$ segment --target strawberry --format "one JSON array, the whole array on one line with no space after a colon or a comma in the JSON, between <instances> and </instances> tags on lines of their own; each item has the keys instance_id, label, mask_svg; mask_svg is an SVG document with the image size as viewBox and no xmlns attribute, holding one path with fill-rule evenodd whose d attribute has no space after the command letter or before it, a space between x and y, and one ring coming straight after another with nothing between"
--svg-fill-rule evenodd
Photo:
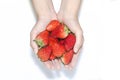
<instances>
[{"instance_id":1,"label":"strawberry","mask_svg":"<svg viewBox=\"0 0 120 80\"><path fill-rule=\"evenodd\" d=\"M47 45L48 43L49 32L45 30L45 31L40 32L37 36L35 40L34 40L39 47L43 47Z\"/></svg>"},{"instance_id":2,"label":"strawberry","mask_svg":"<svg viewBox=\"0 0 120 80\"><path fill-rule=\"evenodd\" d=\"M75 51L71 50L67 52L61 57L61 61L64 62L62 63L66 65L70 63L73 57L74 52Z\"/></svg>"},{"instance_id":3,"label":"strawberry","mask_svg":"<svg viewBox=\"0 0 120 80\"><path fill-rule=\"evenodd\" d=\"M46 46L38 50L38 54L37 52L38 58L40 58L40 60L44 62L48 60L50 56L52 51L50 46Z\"/></svg>"},{"instance_id":4,"label":"strawberry","mask_svg":"<svg viewBox=\"0 0 120 80\"><path fill-rule=\"evenodd\" d=\"M67 51L71 50L73 48L76 41L76 38L74 34L70 33L67 37L68 38L65 38L64 44Z\"/></svg>"},{"instance_id":5,"label":"strawberry","mask_svg":"<svg viewBox=\"0 0 120 80\"><path fill-rule=\"evenodd\" d=\"M61 57L65 52L65 47L63 45L59 44L57 39L50 37L49 40L49 44L52 48L52 52L54 56L59 57Z\"/></svg>"},{"instance_id":6,"label":"strawberry","mask_svg":"<svg viewBox=\"0 0 120 80\"><path fill-rule=\"evenodd\" d=\"M67 37L70 32L66 25L62 24L61 24L58 26L52 31L51 36L55 38L58 38L63 39Z\"/></svg>"},{"instance_id":7,"label":"strawberry","mask_svg":"<svg viewBox=\"0 0 120 80\"><path fill-rule=\"evenodd\" d=\"M58 43L58 39L54 38L50 36L49 39L49 46L53 46L55 44L53 43Z\"/></svg>"},{"instance_id":8,"label":"strawberry","mask_svg":"<svg viewBox=\"0 0 120 80\"><path fill-rule=\"evenodd\" d=\"M56 55L55 57L52 53L49 58L50 61L51 59L51 61L55 59L56 57Z\"/></svg>"},{"instance_id":9,"label":"strawberry","mask_svg":"<svg viewBox=\"0 0 120 80\"><path fill-rule=\"evenodd\" d=\"M65 52L65 47L63 45L56 43L55 42L53 48L52 46L53 54L57 57L61 57Z\"/></svg>"},{"instance_id":10,"label":"strawberry","mask_svg":"<svg viewBox=\"0 0 120 80\"><path fill-rule=\"evenodd\" d=\"M53 31L59 24L60 26L60 22L57 20L53 20L47 25L46 30L51 31Z\"/></svg>"},{"instance_id":11,"label":"strawberry","mask_svg":"<svg viewBox=\"0 0 120 80\"><path fill-rule=\"evenodd\" d=\"M62 45L64 45L65 40L61 40L58 42Z\"/></svg>"}]
</instances>

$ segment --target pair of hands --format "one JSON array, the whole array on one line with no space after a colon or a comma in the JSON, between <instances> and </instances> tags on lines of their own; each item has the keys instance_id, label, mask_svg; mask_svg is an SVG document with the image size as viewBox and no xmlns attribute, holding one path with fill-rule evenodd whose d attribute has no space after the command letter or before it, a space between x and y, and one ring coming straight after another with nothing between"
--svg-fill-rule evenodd
<instances>
[{"instance_id":1,"label":"pair of hands","mask_svg":"<svg viewBox=\"0 0 120 80\"><path fill-rule=\"evenodd\" d=\"M81 0L61 0L61 4L60 9L58 13L59 14L56 14L52 1L53 0L32 0L33 5L38 18L38 20L34 27L33 28L30 35L30 42L31 46L36 54L38 51L38 47L34 41L33 41L36 37L41 31L45 30L46 27L48 23L52 20L56 19L60 21L61 22L62 22L67 25L72 32L75 33L76 37L76 42L74 47L74 51L76 54L75 53L70 64L64 66L68 69L72 69L75 65L77 61L79 53L80 53L80 48L82 47L83 43L83 33L78 20L77 18L81 2ZM56 60L51 61L43 62L46 66L47 68L52 69L60 69L61 65L61 61L56 59Z\"/></svg>"},{"instance_id":2,"label":"pair of hands","mask_svg":"<svg viewBox=\"0 0 120 80\"><path fill-rule=\"evenodd\" d=\"M63 15L65 14L58 13L58 15L54 14L56 15L50 13L46 13L49 14L48 16L43 16L40 17L35 25L31 31L30 36L30 43L32 48L36 55L38 51L38 47L34 41L33 41L40 32L46 29L47 24L52 20L56 19L60 21L61 22L65 23L72 32L75 33L76 37L76 42L74 48L74 52L77 54L74 54L73 58L70 64L66 65L65 64L65 68L72 70L70 69L74 68L75 65L77 61L78 57L79 53L80 55L80 50L83 44L83 33L81 27L77 18L66 15L68 16ZM49 61L43 62L48 69L60 69L61 67L61 61L57 59L56 59L52 61ZM51 15L50 17L49 15L50 15Z\"/></svg>"}]
</instances>

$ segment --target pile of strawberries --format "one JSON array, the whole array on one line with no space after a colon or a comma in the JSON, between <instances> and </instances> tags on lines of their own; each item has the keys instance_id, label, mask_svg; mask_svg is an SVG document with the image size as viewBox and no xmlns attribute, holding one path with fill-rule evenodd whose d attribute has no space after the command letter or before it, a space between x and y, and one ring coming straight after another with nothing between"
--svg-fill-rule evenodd
<instances>
[{"instance_id":1,"label":"pile of strawberries","mask_svg":"<svg viewBox=\"0 0 120 80\"><path fill-rule=\"evenodd\" d=\"M35 40L34 40L38 46L39 48L37 55L39 56L37 57L41 59L40 60L44 62L49 60L60 59L61 59L62 62L66 65L70 63L72 59L74 53L73 48L76 41L76 37L75 36L68 28L65 24L61 23L57 20L53 20L47 25L46 30L45 30L41 32L37 35Z\"/></svg>"}]
</instances>

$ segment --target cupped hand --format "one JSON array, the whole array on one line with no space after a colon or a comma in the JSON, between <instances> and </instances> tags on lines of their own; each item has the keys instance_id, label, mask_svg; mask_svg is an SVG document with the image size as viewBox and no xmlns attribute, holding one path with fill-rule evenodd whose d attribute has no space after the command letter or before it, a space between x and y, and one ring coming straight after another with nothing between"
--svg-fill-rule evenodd
<instances>
[{"instance_id":1,"label":"cupped hand","mask_svg":"<svg viewBox=\"0 0 120 80\"><path fill-rule=\"evenodd\" d=\"M79 57L78 58L79 55L84 41L83 32L79 23L78 19L76 17L68 16L70 15L65 16L62 14L58 13L57 17L60 22L62 22L67 25L70 30L75 34L76 38L76 42L74 48L73 48L75 53L77 54L74 54L72 60L70 64L64 66L67 67L65 68L72 70L75 66Z\"/></svg>"},{"instance_id":2,"label":"cupped hand","mask_svg":"<svg viewBox=\"0 0 120 80\"><path fill-rule=\"evenodd\" d=\"M45 16L42 17L40 18L39 19L35 25L32 29L30 33L30 44L35 54L37 54L38 50L38 46L37 45L34 41L37 35L41 32L45 30L48 23L52 20L56 19L56 15L55 17L47 16L43 17ZM60 69L60 61L58 59L54 59L56 60L43 62L48 69Z\"/></svg>"}]
</instances>

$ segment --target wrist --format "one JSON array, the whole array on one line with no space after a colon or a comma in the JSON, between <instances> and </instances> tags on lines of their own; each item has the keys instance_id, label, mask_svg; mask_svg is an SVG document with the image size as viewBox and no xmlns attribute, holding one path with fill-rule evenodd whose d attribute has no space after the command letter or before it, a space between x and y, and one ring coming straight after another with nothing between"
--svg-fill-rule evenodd
<instances>
[{"instance_id":1,"label":"wrist","mask_svg":"<svg viewBox=\"0 0 120 80\"><path fill-rule=\"evenodd\" d=\"M57 19L56 13L50 12L47 12L43 13L39 15L38 14L38 18L37 16L38 20L39 20L43 19L41 20L48 19Z\"/></svg>"},{"instance_id":2,"label":"wrist","mask_svg":"<svg viewBox=\"0 0 120 80\"><path fill-rule=\"evenodd\" d=\"M58 19L62 21L67 20L78 20L78 19L77 15L73 14L71 14L61 11L59 11L57 17Z\"/></svg>"}]
</instances>

